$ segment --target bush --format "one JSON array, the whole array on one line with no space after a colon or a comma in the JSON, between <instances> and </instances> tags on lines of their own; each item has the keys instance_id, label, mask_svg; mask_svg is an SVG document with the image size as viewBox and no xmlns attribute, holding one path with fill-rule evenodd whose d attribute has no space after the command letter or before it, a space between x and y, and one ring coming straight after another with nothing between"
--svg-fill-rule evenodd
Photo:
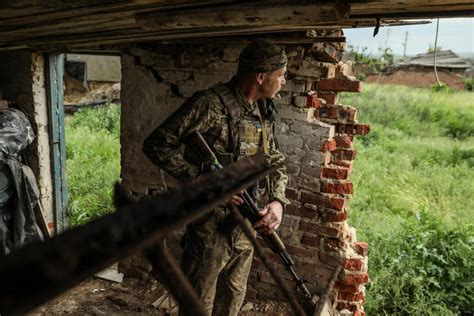
<instances>
[{"instance_id":1,"label":"bush","mask_svg":"<svg viewBox=\"0 0 474 316\"><path fill-rule=\"evenodd\" d=\"M69 223L72 227L83 224L95 218L105 215L113 210L112 196L113 186L120 176L120 161L119 126L120 108L114 105L96 109L88 109L80 111L73 117L68 117L66 127L66 152L67 160L66 165L68 178L69 200Z\"/></svg>"},{"instance_id":2,"label":"bush","mask_svg":"<svg viewBox=\"0 0 474 316\"><path fill-rule=\"evenodd\" d=\"M431 91L435 92L448 93L453 93L454 91L453 89L446 84L445 83L441 83L440 85L437 84L431 85Z\"/></svg>"},{"instance_id":3,"label":"bush","mask_svg":"<svg viewBox=\"0 0 474 316\"><path fill-rule=\"evenodd\" d=\"M371 235L371 251L377 254L370 257L371 281L367 288L369 293L365 306L368 314L425 315L446 315L463 313L468 314L474 312L473 306L474 290L473 276L474 270L474 226L469 223L461 227L451 228L446 227L437 219L427 213L421 213L417 219L408 221L402 225L400 231L392 235Z\"/></svg>"},{"instance_id":4,"label":"bush","mask_svg":"<svg viewBox=\"0 0 474 316\"><path fill-rule=\"evenodd\" d=\"M120 105L116 104L110 104L102 106L92 109L83 109L77 112L69 123L70 127L74 128L79 127L88 127L92 131L106 131L111 134L119 137L120 129Z\"/></svg>"},{"instance_id":5,"label":"bush","mask_svg":"<svg viewBox=\"0 0 474 316\"><path fill-rule=\"evenodd\" d=\"M470 91L470 92L474 91L474 79L465 79L465 84L464 88L466 91Z\"/></svg>"},{"instance_id":6,"label":"bush","mask_svg":"<svg viewBox=\"0 0 474 316\"><path fill-rule=\"evenodd\" d=\"M371 134L356 139L357 156L351 177L356 189L350 204L349 222L358 229L358 239L369 242L369 268L370 282L367 286L365 309L369 315L432 315L473 314L473 280L474 226L474 199L470 198L474 189L474 112L468 92L458 92L451 94L432 92L427 89L411 89L407 87L366 85L364 92L358 95L342 94L340 102L358 107L358 120L371 124Z\"/></svg>"}]
</instances>

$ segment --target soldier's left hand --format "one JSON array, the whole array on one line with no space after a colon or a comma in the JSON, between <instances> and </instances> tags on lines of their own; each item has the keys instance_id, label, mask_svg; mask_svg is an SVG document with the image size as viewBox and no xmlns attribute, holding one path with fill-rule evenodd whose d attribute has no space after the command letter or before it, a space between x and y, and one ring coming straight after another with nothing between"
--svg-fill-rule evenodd
<instances>
[{"instance_id":1,"label":"soldier's left hand","mask_svg":"<svg viewBox=\"0 0 474 316\"><path fill-rule=\"evenodd\" d=\"M263 218L256 223L255 223L254 227L259 233L266 234L270 234L278 228L281 222L283 213L283 207L281 203L277 201L273 201L265 206L263 209L259 211L259 215Z\"/></svg>"}]
</instances>

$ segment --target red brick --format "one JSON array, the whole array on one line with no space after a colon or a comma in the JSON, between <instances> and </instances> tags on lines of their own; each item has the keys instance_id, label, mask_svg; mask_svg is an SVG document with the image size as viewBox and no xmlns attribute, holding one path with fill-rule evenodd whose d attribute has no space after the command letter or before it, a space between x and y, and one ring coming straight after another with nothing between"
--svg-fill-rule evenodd
<instances>
[{"instance_id":1,"label":"red brick","mask_svg":"<svg viewBox=\"0 0 474 316\"><path fill-rule=\"evenodd\" d=\"M337 106L322 106L318 108L317 108L314 114L315 117L322 118L336 119L342 121L353 121L355 120L356 112L357 112L355 108L351 107Z\"/></svg>"},{"instance_id":2,"label":"red brick","mask_svg":"<svg viewBox=\"0 0 474 316\"><path fill-rule=\"evenodd\" d=\"M341 91L356 92L362 92L362 83L356 80L352 81L353 80L337 79L322 79L317 82L316 87L316 91L333 91L337 92Z\"/></svg>"},{"instance_id":3,"label":"red brick","mask_svg":"<svg viewBox=\"0 0 474 316\"><path fill-rule=\"evenodd\" d=\"M343 263L344 259L342 257L328 254L323 252L319 252L318 257L321 262L327 265L333 266L337 266Z\"/></svg>"},{"instance_id":4,"label":"red brick","mask_svg":"<svg viewBox=\"0 0 474 316\"><path fill-rule=\"evenodd\" d=\"M361 271L364 265L364 263L361 259L355 258L351 258L346 260L344 268L347 270L352 271Z\"/></svg>"},{"instance_id":5,"label":"red brick","mask_svg":"<svg viewBox=\"0 0 474 316\"><path fill-rule=\"evenodd\" d=\"M298 255L304 257L310 258L315 256L317 253L317 251L313 249L306 249L290 245L286 245L286 248L290 254L294 255Z\"/></svg>"},{"instance_id":6,"label":"red brick","mask_svg":"<svg viewBox=\"0 0 474 316\"><path fill-rule=\"evenodd\" d=\"M337 309L339 310L343 310L345 309L350 311L354 311L356 308L356 306L352 304L350 304L343 302L338 302L337 305Z\"/></svg>"},{"instance_id":7,"label":"red brick","mask_svg":"<svg viewBox=\"0 0 474 316\"><path fill-rule=\"evenodd\" d=\"M333 150L331 153L335 159L340 160L354 160L356 156L356 150L352 149L335 149L337 150Z\"/></svg>"},{"instance_id":8,"label":"red brick","mask_svg":"<svg viewBox=\"0 0 474 316\"><path fill-rule=\"evenodd\" d=\"M369 279L368 274L366 273L363 273L359 274L347 274L343 277L342 281L347 284L363 284L368 283Z\"/></svg>"},{"instance_id":9,"label":"red brick","mask_svg":"<svg viewBox=\"0 0 474 316\"><path fill-rule=\"evenodd\" d=\"M341 120L355 121L356 117L357 110L355 108L351 107L341 107L338 112L338 119Z\"/></svg>"},{"instance_id":10,"label":"red brick","mask_svg":"<svg viewBox=\"0 0 474 316\"><path fill-rule=\"evenodd\" d=\"M316 233L316 228L319 226L313 223L310 223L302 221L300 223L300 230L304 232Z\"/></svg>"},{"instance_id":11,"label":"red brick","mask_svg":"<svg viewBox=\"0 0 474 316\"><path fill-rule=\"evenodd\" d=\"M347 179L348 175L348 169L346 168L334 168L324 167L320 169L320 177L322 178L326 178L343 180Z\"/></svg>"},{"instance_id":12,"label":"red brick","mask_svg":"<svg viewBox=\"0 0 474 316\"><path fill-rule=\"evenodd\" d=\"M314 116L320 118L324 118L337 119L338 115L338 111L336 107L329 107L325 106L327 107L321 107L315 110L317 111L314 112Z\"/></svg>"},{"instance_id":13,"label":"red brick","mask_svg":"<svg viewBox=\"0 0 474 316\"><path fill-rule=\"evenodd\" d=\"M291 204L287 204L289 205L286 205L285 210L285 214L295 215L299 215L298 209L299 207L295 205Z\"/></svg>"},{"instance_id":14,"label":"red brick","mask_svg":"<svg viewBox=\"0 0 474 316\"><path fill-rule=\"evenodd\" d=\"M307 98L307 102L306 107L311 108L317 108L321 106L321 104L316 94L312 94L314 95L308 95Z\"/></svg>"},{"instance_id":15,"label":"red brick","mask_svg":"<svg viewBox=\"0 0 474 316\"><path fill-rule=\"evenodd\" d=\"M326 222L342 222L346 220L347 218L347 213L343 211L344 212L336 212L338 213L333 212L329 212L323 213L322 218L323 221Z\"/></svg>"},{"instance_id":16,"label":"red brick","mask_svg":"<svg viewBox=\"0 0 474 316\"><path fill-rule=\"evenodd\" d=\"M349 149L353 148L353 136L335 136L334 139L336 142L336 146L339 147L347 149Z\"/></svg>"},{"instance_id":17,"label":"red brick","mask_svg":"<svg viewBox=\"0 0 474 316\"><path fill-rule=\"evenodd\" d=\"M298 190L293 188L287 188L285 192L285 196L290 199L297 200L299 198L298 194Z\"/></svg>"},{"instance_id":18,"label":"red brick","mask_svg":"<svg viewBox=\"0 0 474 316\"><path fill-rule=\"evenodd\" d=\"M348 194L352 194L353 192L353 186L352 182L348 181L327 182L323 181L321 184L321 192L328 193Z\"/></svg>"},{"instance_id":19,"label":"red brick","mask_svg":"<svg viewBox=\"0 0 474 316\"><path fill-rule=\"evenodd\" d=\"M320 151L323 152L332 151L336 149L336 143L334 139L329 140L325 141L321 147Z\"/></svg>"},{"instance_id":20,"label":"red brick","mask_svg":"<svg viewBox=\"0 0 474 316\"><path fill-rule=\"evenodd\" d=\"M324 238L323 241L324 249L327 251L337 251L346 247L346 243L343 241L337 238Z\"/></svg>"},{"instance_id":21,"label":"red brick","mask_svg":"<svg viewBox=\"0 0 474 316\"><path fill-rule=\"evenodd\" d=\"M326 92L318 92L317 95L317 97L322 99L326 101L328 103L326 104L332 105L337 104L338 100L338 96L336 93Z\"/></svg>"},{"instance_id":22,"label":"red brick","mask_svg":"<svg viewBox=\"0 0 474 316\"><path fill-rule=\"evenodd\" d=\"M367 256L368 252L368 243L366 242L355 242L354 244L354 248L356 252L357 253L362 256Z\"/></svg>"},{"instance_id":23,"label":"red brick","mask_svg":"<svg viewBox=\"0 0 474 316\"><path fill-rule=\"evenodd\" d=\"M365 135L369 133L370 131L370 126L366 124L356 124L354 127L354 134L359 135Z\"/></svg>"},{"instance_id":24,"label":"red brick","mask_svg":"<svg viewBox=\"0 0 474 316\"><path fill-rule=\"evenodd\" d=\"M319 247L320 241L320 237L316 236L313 236L303 235L301 239L301 243L308 246L313 247Z\"/></svg>"},{"instance_id":25,"label":"red brick","mask_svg":"<svg viewBox=\"0 0 474 316\"><path fill-rule=\"evenodd\" d=\"M302 192L301 195L301 199L303 203L307 203L323 207L332 209L341 210L345 208L346 204L346 199L344 198L334 197L330 197L325 195L314 193L306 192Z\"/></svg>"},{"instance_id":26,"label":"red brick","mask_svg":"<svg viewBox=\"0 0 474 316\"><path fill-rule=\"evenodd\" d=\"M321 235L328 237L334 238L338 238L342 237L343 233L342 231L342 227L333 227L317 226L316 228L316 232Z\"/></svg>"},{"instance_id":27,"label":"red brick","mask_svg":"<svg viewBox=\"0 0 474 316\"><path fill-rule=\"evenodd\" d=\"M365 135L369 133L370 131L370 126L366 124L350 124L338 123L336 124L335 125L335 132L340 134L357 135Z\"/></svg>"},{"instance_id":28,"label":"red brick","mask_svg":"<svg viewBox=\"0 0 474 316\"><path fill-rule=\"evenodd\" d=\"M360 302L342 302L338 301L336 309L339 310L341 310L346 309L352 312L353 312L353 316L358 315L366 315L364 314L366 313L362 314L359 313L363 313L362 309L362 303Z\"/></svg>"},{"instance_id":29,"label":"red brick","mask_svg":"<svg viewBox=\"0 0 474 316\"><path fill-rule=\"evenodd\" d=\"M348 174L350 174L352 169L352 161L348 161L342 160L334 159L334 156L331 162L332 162L332 164L346 168L348 170Z\"/></svg>"},{"instance_id":30,"label":"red brick","mask_svg":"<svg viewBox=\"0 0 474 316\"><path fill-rule=\"evenodd\" d=\"M302 217L309 218L314 218L318 216L317 210L316 212L315 210L302 206L297 209L297 214L295 215L298 215Z\"/></svg>"},{"instance_id":31,"label":"red brick","mask_svg":"<svg viewBox=\"0 0 474 316\"><path fill-rule=\"evenodd\" d=\"M338 294L338 298L339 300L350 301L361 301L364 299L364 295L363 292L356 293L344 292L339 292Z\"/></svg>"},{"instance_id":32,"label":"red brick","mask_svg":"<svg viewBox=\"0 0 474 316\"><path fill-rule=\"evenodd\" d=\"M361 291L362 287L361 285L355 284L350 284L344 283L340 281L336 281L334 285L334 288L339 290L342 291L352 293L358 293Z\"/></svg>"}]
</instances>

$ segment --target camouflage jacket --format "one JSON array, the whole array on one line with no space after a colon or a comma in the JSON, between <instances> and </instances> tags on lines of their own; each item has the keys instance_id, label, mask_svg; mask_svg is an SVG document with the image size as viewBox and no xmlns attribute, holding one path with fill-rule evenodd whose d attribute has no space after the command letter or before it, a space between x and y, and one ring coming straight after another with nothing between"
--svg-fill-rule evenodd
<instances>
[{"instance_id":1,"label":"camouflage jacket","mask_svg":"<svg viewBox=\"0 0 474 316\"><path fill-rule=\"evenodd\" d=\"M194 160L192 156L187 154L187 150L183 150L182 140L193 131L197 130L201 133L209 145L218 156L223 154L234 153L236 157L242 156L244 144L239 141L239 121L230 120L229 112L223 104L218 94L212 88L205 91L197 92L189 99L160 126L151 133L144 141L143 150L146 156L156 165L160 167L174 177L182 181L188 181L198 176L200 172L199 162ZM273 200L278 200L284 205L289 203L285 196L285 190L288 180L286 169L282 164L285 159L283 155L278 149L273 130L274 121L263 119L268 128L268 140L269 148L267 156L272 166L280 166L269 178L269 190L268 199ZM237 88L232 80L224 85L242 108L242 121L253 118L254 122L259 110L256 104L250 104L241 91ZM233 141L232 139L237 134L237 139Z\"/></svg>"}]
</instances>

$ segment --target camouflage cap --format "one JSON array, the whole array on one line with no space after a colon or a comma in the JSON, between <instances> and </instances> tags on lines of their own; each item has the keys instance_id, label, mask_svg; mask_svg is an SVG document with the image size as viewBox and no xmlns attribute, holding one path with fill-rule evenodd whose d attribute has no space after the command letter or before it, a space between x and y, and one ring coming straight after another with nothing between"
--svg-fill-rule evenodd
<instances>
[{"instance_id":1,"label":"camouflage cap","mask_svg":"<svg viewBox=\"0 0 474 316\"><path fill-rule=\"evenodd\" d=\"M239 56L238 73L262 73L271 72L283 68L286 64L288 60L285 52L283 48L264 40L259 40L254 42L253 42L244 48Z\"/></svg>"}]
</instances>

